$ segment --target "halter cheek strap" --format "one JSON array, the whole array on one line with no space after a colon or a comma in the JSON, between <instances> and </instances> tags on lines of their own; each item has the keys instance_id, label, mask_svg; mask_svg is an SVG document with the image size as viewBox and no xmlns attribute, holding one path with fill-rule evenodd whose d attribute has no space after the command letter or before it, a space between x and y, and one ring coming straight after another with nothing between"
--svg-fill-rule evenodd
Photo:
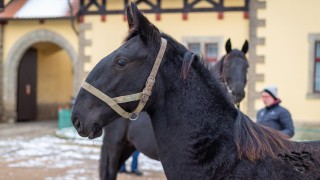
<instances>
[{"instance_id":1,"label":"halter cheek strap","mask_svg":"<svg viewBox=\"0 0 320 180\"><path fill-rule=\"evenodd\" d=\"M167 44L167 40L163 38L161 38L161 46L157 55L155 62L148 78L147 79L145 87L142 92L134 94L112 98L102 92L93 86L86 82L83 82L82 87L84 89L92 94L107 104L122 117L132 120L136 120L138 117L140 112L141 112L152 93L152 89L155 82L155 78L157 74L159 68L165 52ZM136 101L140 100L138 105L134 111L132 112L128 112L119 106L119 103L124 103L129 102Z\"/></svg>"}]
</instances>

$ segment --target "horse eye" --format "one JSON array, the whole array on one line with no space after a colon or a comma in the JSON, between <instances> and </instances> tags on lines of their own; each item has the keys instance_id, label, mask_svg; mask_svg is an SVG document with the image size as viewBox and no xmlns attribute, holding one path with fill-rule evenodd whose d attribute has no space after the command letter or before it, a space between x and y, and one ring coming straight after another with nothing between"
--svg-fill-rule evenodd
<instances>
[{"instance_id":1,"label":"horse eye","mask_svg":"<svg viewBox=\"0 0 320 180\"><path fill-rule=\"evenodd\" d=\"M120 67L124 67L127 63L125 59L119 59L117 62L117 63Z\"/></svg>"}]
</instances>

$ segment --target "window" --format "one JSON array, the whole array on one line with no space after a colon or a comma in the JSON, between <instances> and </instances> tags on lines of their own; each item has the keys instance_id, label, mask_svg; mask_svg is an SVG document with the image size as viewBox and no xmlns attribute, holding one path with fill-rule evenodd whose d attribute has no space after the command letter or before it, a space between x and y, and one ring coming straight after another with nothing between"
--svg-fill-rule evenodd
<instances>
[{"instance_id":1,"label":"window","mask_svg":"<svg viewBox=\"0 0 320 180\"><path fill-rule=\"evenodd\" d=\"M207 62L211 63L215 63L217 61L218 55L218 44L216 43L209 43L205 44L205 58Z\"/></svg>"},{"instance_id":2,"label":"window","mask_svg":"<svg viewBox=\"0 0 320 180\"><path fill-rule=\"evenodd\" d=\"M320 33L311 33L308 35L309 47L309 58L308 78L308 87L307 98L314 99L320 99Z\"/></svg>"},{"instance_id":3,"label":"window","mask_svg":"<svg viewBox=\"0 0 320 180\"><path fill-rule=\"evenodd\" d=\"M314 91L318 93L320 93L320 41L316 41L315 44L315 60L314 64L315 62L314 71Z\"/></svg>"},{"instance_id":4,"label":"window","mask_svg":"<svg viewBox=\"0 0 320 180\"><path fill-rule=\"evenodd\" d=\"M188 49L192 52L199 55L201 54L201 47L200 43L189 43L188 45Z\"/></svg>"},{"instance_id":5,"label":"window","mask_svg":"<svg viewBox=\"0 0 320 180\"><path fill-rule=\"evenodd\" d=\"M223 38L219 37L206 37L200 36L202 37L183 37L182 41L185 46L192 52L197 54L201 56L205 62L205 63L209 68L213 66L216 63L220 56L220 52L223 48L221 47L223 43Z\"/></svg>"},{"instance_id":6,"label":"window","mask_svg":"<svg viewBox=\"0 0 320 180\"><path fill-rule=\"evenodd\" d=\"M216 43L205 43L202 45L200 44L202 43L189 43L188 45L188 49L192 52L199 55L203 56L204 60L208 63L215 63L217 61L218 57L218 44ZM204 50L201 49L201 45L202 46L204 46Z\"/></svg>"}]
</instances>

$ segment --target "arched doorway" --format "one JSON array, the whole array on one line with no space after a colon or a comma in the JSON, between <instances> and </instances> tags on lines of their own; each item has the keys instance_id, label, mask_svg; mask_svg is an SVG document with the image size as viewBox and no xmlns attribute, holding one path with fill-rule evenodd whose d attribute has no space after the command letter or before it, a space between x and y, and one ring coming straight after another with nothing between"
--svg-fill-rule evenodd
<instances>
[{"instance_id":1,"label":"arched doorway","mask_svg":"<svg viewBox=\"0 0 320 180\"><path fill-rule=\"evenodd\" d=\"M75 68L77 64L77 54L71 44L60 35L50 31L46 30L38 30L30 33L24 36L18 40L10 50L7 56L5 61L4 74L4 115L4 119L9 122L14 122L17 120L18 84L18 73L20 64L26 52L31 48L42 51L43 52L42 55L47 53L49 58L56 59L52 57L49 53L56 54L55 51L62 53L64 53L63 58L57 58L62 61L71 63L71 73L74 69L74 74L71 85L71 89L73 85L79 81L78 79L77 72L79 68ZM41 109L37 109L37 115L40 119L44 118L41 114L56 113L55 108L52 108L54 105L57 109L61 102L59 98L54 100L57 102L55 102L38 94L38 95L43 98L37 99L37 107ZM52 72L49 70L56 69L55 65L45 65L51 67L45 72ZM59 92L58 86L54 88L47 88L47 91L51 91L53 89ZM43 63L48 61L41 61L42 57L37 60L39 67L39 63ZM44 92L48 93L40 87L36 88L40 90L39 93ZM42 80L39 80L39 74L37 74L37 82ZM24 91L28 91L26 87L24 85ZM48 60L49 64L55 61ZM72 95L76 90L72 89ZM37 52L38 57L42 54ZM40 65L39 69L43 69L40 67L45 67ZM61 86L61 83L55 83ZM50 87L54 87L51 84Z\"/></svg>"},{"instance_id":2,"label":"arched doorway","mask_svg":"<svg viewBox=\"0 0 320 180\"><path fill-rule=\"evenodd\" d=\"M57 118L57 113L59 108L68 106L73 93L73 71L72 62L65 50L52 43L45 42L41 42L33 45L28 49L22 57L18 70L17 99L17 120L19 121L49 119Z\"/></svg>"}]
</instances>

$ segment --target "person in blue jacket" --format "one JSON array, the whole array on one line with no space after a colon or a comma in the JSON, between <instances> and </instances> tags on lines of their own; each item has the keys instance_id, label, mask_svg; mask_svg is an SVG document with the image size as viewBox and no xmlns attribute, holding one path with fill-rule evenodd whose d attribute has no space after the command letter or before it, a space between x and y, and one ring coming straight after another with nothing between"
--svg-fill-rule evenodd
<instances>
[{"instance_id":1,"label":"person in blue jacket","mask_svg":"<svg viewBox=\"0 0 320 180\"><path fill-rule=\"evenodd\" d=\"M257 116L257 123L269 127L278 131L286 135L290 138L293 137L294 133L294 127L290 112L285 108L281 106L280 105L281 101L278 97L278 91L276 86L269 86L265 88L264 88L262 92L261 93L261 97L265 107L258 111Z\"/></svg>"}]
</instances>

